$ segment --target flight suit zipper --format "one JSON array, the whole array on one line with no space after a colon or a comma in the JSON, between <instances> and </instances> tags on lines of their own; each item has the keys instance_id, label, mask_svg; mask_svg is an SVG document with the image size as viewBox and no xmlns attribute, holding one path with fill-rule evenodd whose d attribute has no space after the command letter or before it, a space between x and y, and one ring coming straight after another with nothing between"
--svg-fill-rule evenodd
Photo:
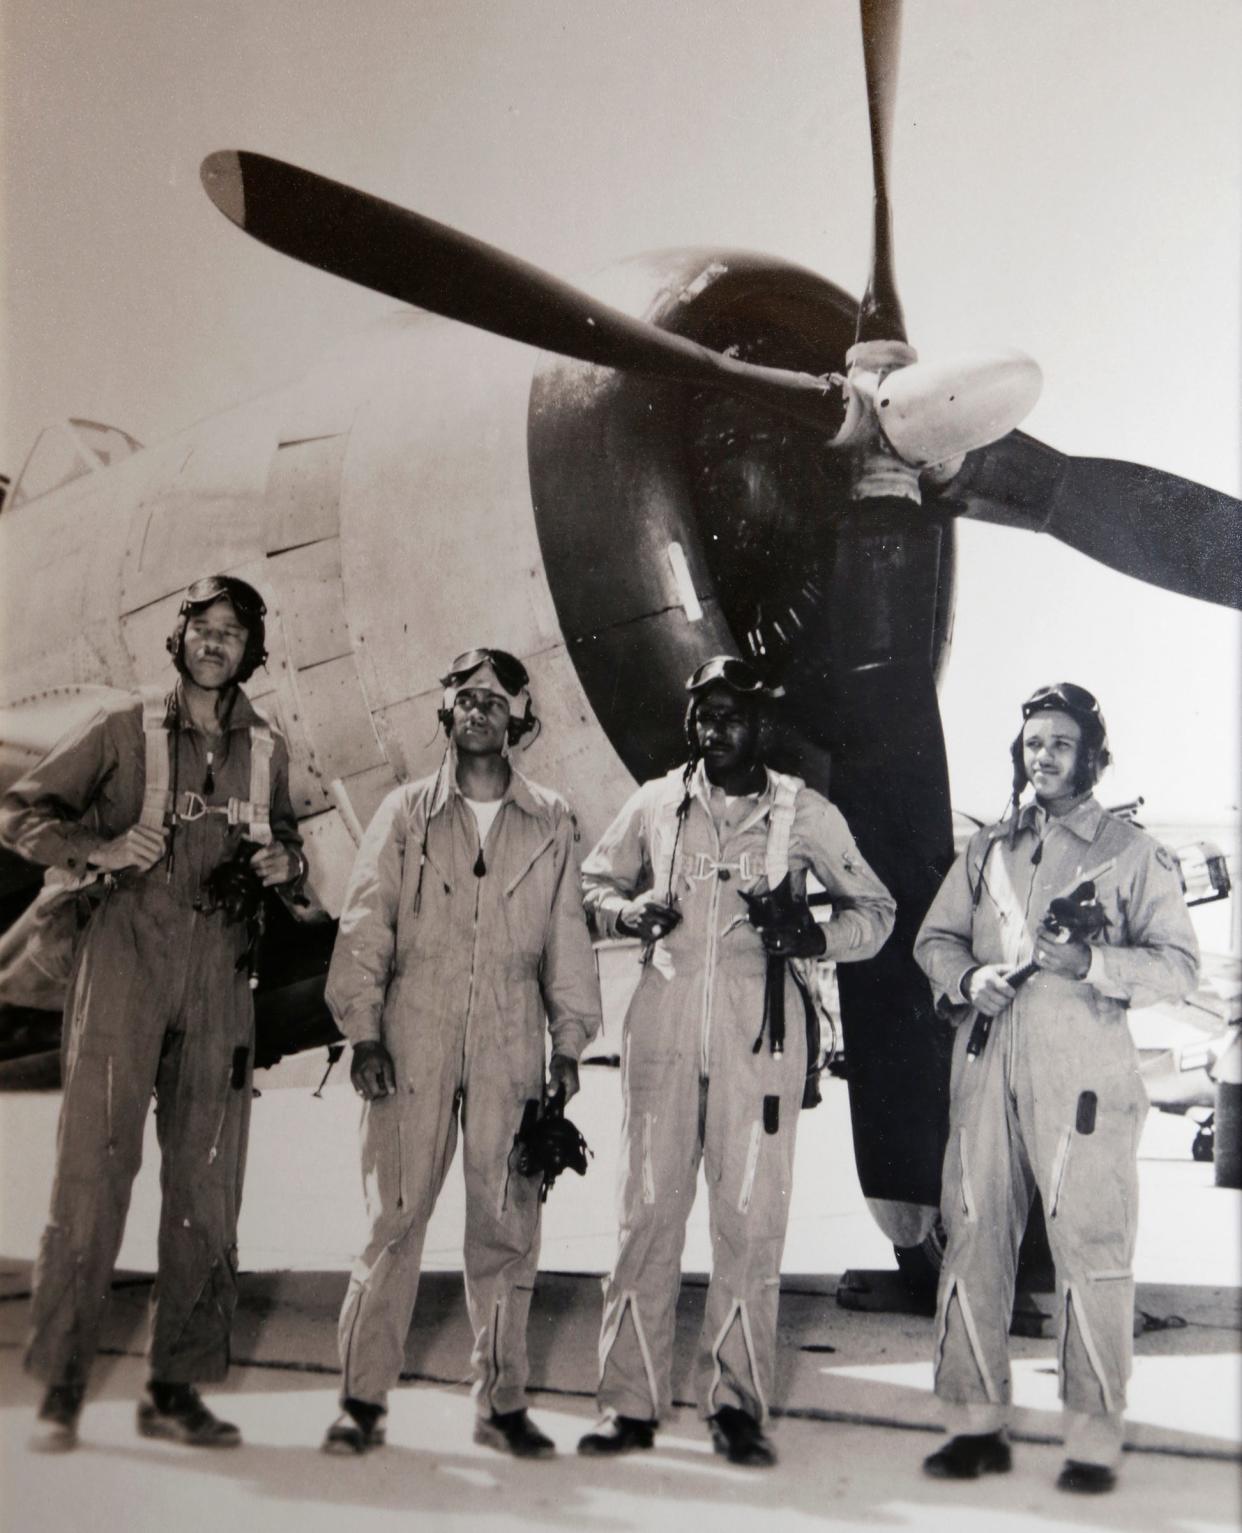
<instances>
[{"instance_id":1,"label":"flight suit zipper","mask_svg":"<svg viewBox=\"0 0 1242 1533\"><path fill-rule=\"evenodd\" d=\"M1048 1218L1056 1218L1061 1193L1069 1158L1073 1132L1067 1128L1062 1134L1052 1168L1051 1183L1051 1194L1048 1209Z\"/></svg>"},{"instance_id":2,"label":"flight suit zipper","mask_svg":"<svg viewBox=\"0 0 1242 1533\"><path fill-rule=\"evenodd\" d=\"M466 1001L462 1048L462 1065L459 1079L464 1085L467 1075L473 999L478 961L479 927L479 916L481 901L481 891L484 874L474 878L475 888L471 958ZM478 844L477 858L483 849L476 831L475 839ZM467 816L473 821L473 814L466 809Z\"/></svg>"},{"instance_id":3,"label":"flight suit zipper","mask_svg":"<svg viewBox=\"0 0 1242 1533\"><path fill-rule=\"evenodd\" d=\"M210 1166L217 1158L219 1150L219 1144L224 1128L228 1110L232 1070L231 1066L226 1076L222 1103L214 1131L213 1140L208 1153L207 1162Z\"/></svg>"},{"instance_id":4,"label":"flight suit zipper","mask_svg":"<svg viewBox=\"0 0 1242 1533\"><path fill-rule=\"evenodd\" d=\"M965 1130L961 1129L959 1134L960 1200L964 1217L972 1223L975 1218L975 1213L967 1159L967 1142Z\"/></svg>"},{"instance_id":5,"label":"flight suit zipper","mask_svg":"<svg viewBox=\"0 0 1242 1533\"><path fill-rule=\"evenodd\" d=\"M738 1202L738 1211L743 1214L747 1213L752 1196L761 1144L762 1124L756 1120L752 1125L747 1157L741 1189Z\"/></svg>"},{"instance_id":6,"label":"flight suit zipper","mask_svg":"<svg viewBox=\"0 0 1242 1533\"><path fill-rule=\"evenodd\" d=\"M398 1194L397 1199L397 1208L403 1210L405 1207L405 1179L404 1152L402 1128L400 1117L398 1115L396 1125L397 1171Z\"/></svg>"},{"instance_id":7,"label":"flight suit zipper","mask_svg":"<svg viewBox=\"0 0 1242 1533\"><path fill-rule=\"evenodd\" d=\"M707 920L707 945L705 957L703 1000L701 1023L701 1076L709 1079L710 1041L717 943L717 929L720 881L718 871L711 881L711 890ZM715 861L719 863L721 856L721 843L709 808L705 812L714 840Z\"/></svg>"}]
</instances>

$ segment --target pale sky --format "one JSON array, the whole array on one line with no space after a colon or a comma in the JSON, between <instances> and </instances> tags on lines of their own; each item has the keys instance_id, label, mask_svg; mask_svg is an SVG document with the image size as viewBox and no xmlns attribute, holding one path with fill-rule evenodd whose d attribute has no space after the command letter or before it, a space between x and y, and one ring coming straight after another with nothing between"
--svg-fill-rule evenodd
<instances>
[{"instance_id":1,"label":"pale sky","mask_svg":"<svg viewBox=\"0 0 1242 1533\"><path fill-rule=\"evenodd\" d=\"M1 0L4 266L0 467L15 475L40 425L72 413L108 421L149 442L293 377L325 349L391 307L390 302L286 261L232 230L201 193L197 166L210 150L236 146L275 154L409 205L572 278L644 249L701 244L761 249L816 269L856 294L866 281L870 197L861 57L854 0L357 0L351 5L282 0ZM894 178L898 274L911 339L926 359L984 344L1020 345L1042 363L1045 392L1025 428L1062 450L1152 463L1239 495L1242 5L1233 0L907 0ZM1144 793L1153 818L1214 817L1239 801L1239 619L1114 574L1042 537L965 527L956 632L943 698L955 797L961 807L989 816L1003 804L1017 701L1042 681L1073 678L1097 691L1108 715L1118 767L1101 788L1106 803Z\"/></svg>"}]
</instances>

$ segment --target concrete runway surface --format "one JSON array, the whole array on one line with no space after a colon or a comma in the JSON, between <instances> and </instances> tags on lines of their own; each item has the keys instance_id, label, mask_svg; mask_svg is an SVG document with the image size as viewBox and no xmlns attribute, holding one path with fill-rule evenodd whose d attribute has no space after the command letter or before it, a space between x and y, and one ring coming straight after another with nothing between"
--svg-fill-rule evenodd
<instances>
[{"instance_id":1,"label":"concrete runway surface","mask_svg":"<svg viewBox=\"0 0 1242 1533\"><path fill-rule=\"evenodd\" d=\"M734 1470L713 1457L684 1385L710 1256L704 1199L696 1205L687 1242L675 1375L680 1410L648 1453L612 1465L576 1459L572 1446L591 1421L600 1289L594 1277L611 1262L619 1084L616 1070L584 1068L584 1090L570 1110L596 1152L587 1178L562 1177L547 1203L541 1270L531 1320L533 1414L559 1445L555 1462L521 1465L471 1444L467 1332L458 1273L463 1209L460 1169L452 1171L428 1237L425 1281L405 1363L410 1383L393 1397L388 1449L356 1462L323 1457L316 1448L335 1411L335 1314L362 1225L355 1136L358 1107L341 1068L321 1098L310 1095L323 1060L296 1060L259 1079L241 1232L243 1284L230 1381L208 1397L244 1429L244 1448L208 1455L139 1439L132 1412L142 1384L143 1308L154 1259L159 1167L152 1124L135 1193L104 1345L76 1453L48 1460L24 1448L39 1390L19 1369L32 1257L47 1208L58 1094L0 1096L0 1528L9 1533L97 1526L125 1530L384 1528L678 1529L710 1519L713 1531L831 1525L844 1529L1147 1529L1181 1533L1237 1527L1242 1520L1242 1442L1241 1194L1214 1187L1211 1167L1191 1161L1187 1123L1151 1114L1142 1146L1138 1308L1160 1322L1186 1321L1139 1336L1122 1485L1110 1498L1069 1498L1052 1487L1061 1460L1051 1339L1013 1339L1017 1439L1014 1474L960 1487L926 1480L918 1464L937 1442L927 1318L851 1314L834 1304L835 1276L848 1267L892 1267L891 1251L867 1215L853 1169L844 1085L830 1081L823 1107L803 1117L782 1300L775 1471Z\"/></svg>"}]
</instances>

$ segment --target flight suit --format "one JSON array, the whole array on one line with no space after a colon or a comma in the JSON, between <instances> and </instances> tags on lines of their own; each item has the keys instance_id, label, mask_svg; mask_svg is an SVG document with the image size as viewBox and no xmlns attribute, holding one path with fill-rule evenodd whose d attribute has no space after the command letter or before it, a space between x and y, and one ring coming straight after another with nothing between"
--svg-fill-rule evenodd
<instances>
[{"instance_id":1,"label":"flight suit","mask_svg":"<svg viewBox=\"0 0 1242 1533\"><path fill-rule=\"evenodd\" d=\"M727 1403L765 1420L773 1378L781 1258L787 1222L797 1124L807 1071L802 1002L792 975L786 978L787 1031L783 1055L774 1055L763 1026L767 954L738 891L766 890L770 860L787 866L794 879L812 871L834 900L825 957L842 962L871 958L891 932L896 906L860 854L840 813L819 794L770 770L762 793L729 801L708 782L701 762L692 773L689 810L678 828L685 781L680 769L644 785L632 796L583 865L585 903L602 935L618 936L617 916L628 900L650 890L663 903L670 887L683 921L652 947L625 1020L623 1044L623 1149L618 1256L606 1287L601 1339L601 1409L655 1421L669 1411L676 1304L686 1221L693 1203L700 1160L705 1164L714 1258L695 1370L699 1414L706 1419ZM793 807L786 848L772 851L771 824L782 799Z\"/></svg>"},{"instance_id":2,"label":"flight suit","mask_svg":"<svg viewBox=\"0 0 1242 1533\"><path fill-rule=\"evenodd\" d=\"M450 752L444 773L389 794L365 834L353 867L328 978L327 998L338 1024L350 1041L382 1040L395 1063L396 1093L364 1103L361 1126L362 1174L371 1234L352 1271L338 1326L344 1397L383 1407L398 1380L417 1294L425 1230L454 1154L460 1117L466 1186L465 1289L474 1338L475 1399L481 1416L524 1408L527 1376L526 1323L539 1254L539 1180L510 1171L510 1156L526 1102L543 1096L546 1021L554 1051L575 1060L600 1027L600 999L593 953L581 906L575 822L563 799L514 772L481 849L476 821L455 782L455 754Z\"/></svg>"},{"instance_id":3,"label":"flight suit","mask_svg":"<svg viewBox=\"0 0 1242 1533\"><path fill-rule=\"evenodd\" d=\"M977 831L934 899L916 942L915 957L929 977L943 1012L956 1006L949 1137L944 1166L942 1213L949 1237L940 1280L936 1341L936 1393L946 1403L951 1434L984 1434L1004 1426L1011 1392L1007 1347L1018 1250L1035 1186L1041 1192L1057 1275L1058 1362L1068 1458L1111 1466L1120 1453L1125 1390L1131 1367L1134 1282L1132 1267L1138 1206L1137 1149L1148 1106L1127 1021L1126 1008L1183 998L1197 983L1198 948L1171 855L1140 829L1109 814L1089 796L1057 819L1033 803L1022 808L1012 847L1008 821ZM961 982L977 964L1028 962L1049 901L1092 879L1110 924L1095 943L1084 981L1039 971L1018 989L1015 1001L993 1019L987 1046L975 1060L966 1053L975 1014L965 1003Z\"/></svg>"},{"instance_id":4,"label":"flight suit","mask_svg":"<svg viewBox=\"0 0 1242 1533\"><path fill-rule=\"evenodd\" d=\"M202 908L202 884L245 835L250 821L229 824L228 801L250 808L252 725L271 738L270 800L257 808L286 847L301 847L288 790L287 749L238 691L212 765L214 788L206 793L206 743L179 702L180 687L166 701L168 777L180 792L181 817L170 835L172 854L146 872L127 870L97 881L86 896L94 907L75 956L65 1006L62 1102L50 1215L36 1263L28 1369L49 1384L84 1384L98 1345L100 1324L142 1150L146 1114L155 1091L162 1197L157 1280L152 1296L148 1353L152 1377L167 1383L212 1382L225 1377L236 1292L236 1236L249 1120L253 1053L253 1005L246 974L236 968L246 944L246 929ZM142 700L133 698L108 706L58 745L5 795L0 810L0 841L12 851L71 876L86 874L89 853L139 822L147 769Z\"/></svg>"}]
</instances>

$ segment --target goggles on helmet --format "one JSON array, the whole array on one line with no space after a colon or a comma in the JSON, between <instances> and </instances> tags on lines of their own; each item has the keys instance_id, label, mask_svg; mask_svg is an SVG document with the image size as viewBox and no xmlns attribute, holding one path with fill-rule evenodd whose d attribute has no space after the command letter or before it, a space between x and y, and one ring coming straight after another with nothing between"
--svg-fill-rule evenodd
<instances>
[{"instance_id":1,"label":"goggles on helmet","mask_svg":"<svg viewBox=\"0 0 1242 1533\"><path fill-rule=\"evenodd\" d=\"M461 685L482 666L490 664L498 680L511 697L517 697L529 684L529 677L524 664L510 653L497 649L482 647L464 652L453 661L447 673L440 679L441 685L447 688Z\"/></svg>"},{"instance_id":2,"label":"goggles on helmet","mask_svg":"<svg viewBox=\"0 0 1242 1533\"><path fill-rule=\"evenodd\" d=\"M749 663L736 657L722 655L713 657L699 666L685 684L686 691L693 693L719 682L736 693L747 695L765 694L778 695L774 690L768 688L759 674Z\"/></svg>"},{"instance_id":3,"label":"goggles on helmet","mask_svg":"<svg viewBox=\"0 0 1242 1533\"><path fill-rule=\"evenodd\" d=\"M207 606L219 599L227 599L245 626L252 627L265 618L267 609L261 595L247 583L234 577L216 574L201 578L193 582L186 592L180 610L182 614Z\"/></svg>"},{"instance_id":4,"label":"goggles on helmet","mask_svg":"<svg viewBox=\"0 0 1242 1533\"><path fill-rule=\"evenodd\" d=\"M1074 714L1084 714L1101 719L1101 709L1094 696L1085 689L1071 683L1059 683L1038 688L1022 705L1021 710L1024 721L1039 712L1061 710Z\"/></svg>"}]
</instances>

